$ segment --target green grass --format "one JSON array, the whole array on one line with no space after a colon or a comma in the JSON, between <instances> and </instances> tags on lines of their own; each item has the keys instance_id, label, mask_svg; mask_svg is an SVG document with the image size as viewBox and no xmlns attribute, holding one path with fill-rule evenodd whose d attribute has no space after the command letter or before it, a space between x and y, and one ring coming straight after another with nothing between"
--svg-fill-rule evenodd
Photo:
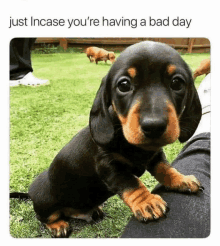
<instances>
[{"instance_id":1,"label":"green grass","mask_svg":"<svg viewBox=\"0 0 220 246\"><path fill-rule=\"evenodd\" d=\"M16 191L27 192L29 186L37 175L48 167L55 156L62 147L81 129L88 124L89 115L90 109L101 80L110 68L110 63L106 64L102 62L97 65L90 63L84 53L56 53L54 54L32 54L32 61L36 77L50 79L50 85L32 88L30 87L21 86L10 89L10 192ZM100 237L105 238L120 237L126 224L133 215L128 208L116 195L107 201L104 206L104 211L107 215L102 222L93 225L89 225L83 222L75 221L73 225L74 231L70 237L85 238L95 238ZM21 201L12 199L10 202L10 232L13 237L20 238L50 237L50 235L35 217L31 201ZM187 54L182 56L190 66L192 70L196 70L202 59L208 58L210 54ZM166 147L165 150L168 160L172 162L183 147L179 142ZM141 179L151 191L157 182L146 172ZM199 76L196 81L196 87L199 85L204 76Z\"/></svg>"}]
</instances>

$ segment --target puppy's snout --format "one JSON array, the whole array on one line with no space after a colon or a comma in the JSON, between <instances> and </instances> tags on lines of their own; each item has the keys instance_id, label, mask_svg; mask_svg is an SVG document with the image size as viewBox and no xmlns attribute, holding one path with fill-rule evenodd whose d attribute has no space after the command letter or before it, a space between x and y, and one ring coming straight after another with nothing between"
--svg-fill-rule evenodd
<instances>
[{"instance_id":1,"label":"puppy's snout","mask_svg":"<svg viewBox=\"0 0 220 246\"><path fill-rule=\"evenodd\" d=\"M164 118L153 118L145 117L145 118L141 120L140 125L141 123L141 128L145 136L152 139L161 137L166 130L167 124L167 120Z\"/></svg>"}]
</instances>

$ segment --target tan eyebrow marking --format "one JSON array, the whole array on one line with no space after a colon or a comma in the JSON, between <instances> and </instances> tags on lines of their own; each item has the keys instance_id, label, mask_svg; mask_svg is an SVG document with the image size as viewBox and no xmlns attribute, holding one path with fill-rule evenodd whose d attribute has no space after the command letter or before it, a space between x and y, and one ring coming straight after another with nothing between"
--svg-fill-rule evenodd
<instances>
[{"instance_id":1,"label":"tan eyebrow marking","mask_svg":"<svg viewBox=\"0 0 220 246\"><path fill-rule=\"evenodd\" d=\"M169 75L172 75L176 70L176 66L174 65L170 65L167 67L167 71Z\"/></svg>"},{"instance_id":2,"label":"tan eyebrow marking","mask_svg":"<svg viewBox=\"0 0 220 246\"><path fill-rule=\"evenodd\" d=\"M136 76L137 72L136 68L132 67L131 66L128 70L128 74L132 77L130 78L134 78Z\"/></svg>"}]
</instances>

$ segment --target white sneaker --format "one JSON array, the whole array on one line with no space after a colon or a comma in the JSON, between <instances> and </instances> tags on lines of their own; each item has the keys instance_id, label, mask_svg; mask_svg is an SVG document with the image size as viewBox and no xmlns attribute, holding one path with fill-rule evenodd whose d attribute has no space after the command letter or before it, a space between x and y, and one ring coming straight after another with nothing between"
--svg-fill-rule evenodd
<instances>
[{"instance_id":1,"label":"white sneaker","mask_svg":"<svg viewBox=\"0 0 220 246\"><path fill-rule=\"evenodd\" d=\"M10 87L17 86L19 86L19 81L21 80L10 80L9 83Z\"/></svg>"},{"instance_id":2,"label":"white sneaker","mask_svg":"<svg viewBox=\"0 0 220 246\"><path fill-rule=\"evenodd\" d=\"M45 84L49 84L49 80L45 80L37 78L31 73L33 72L29 72L29 73L25 75L22 79L16 80L10 80L10 86L16 86L20 85L31 86L36 86Z\"/></svg>"}]
</instances>

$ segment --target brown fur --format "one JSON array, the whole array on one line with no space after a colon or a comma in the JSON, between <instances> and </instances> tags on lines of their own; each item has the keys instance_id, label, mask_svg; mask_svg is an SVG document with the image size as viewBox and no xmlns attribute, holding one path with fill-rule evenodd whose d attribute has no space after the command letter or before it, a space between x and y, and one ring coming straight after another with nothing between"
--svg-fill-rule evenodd
<instances>
[{"instance_id":1,"label":"brown fur","mask_svg":"<svg viewBox=\"0 0 220 246\"><path fill-rule=\"evenodd\" d=\"M123 201L129 206L131 210L135 215L138 220L142 220L142 217L144 214L145 220L150 220L157 219L165 214L166 208L166 203L160 196L152 194L148 190L142 182L138 179L139 183L139 187L137 189L129 190L125 191L122 196Z\"/></svg>"},{"instance_id":2,"label":"brown fur","mask_svg":"<svg viewBox=\"0 0 220 246\"><path fill-rule=\"evenodd\" d=\"M86 49L86 54L90 61L91 62L93 62L94 59L97 65L98 63L98 61L103 61L107 62L107 60L110 60L111 63L114 63L115 61L115 56L114 52L110 52L105 50L101 48L95 47L90 47Z\"/></svg>"},{"instance_id":3,"label":"brown fur","mask_svg":"<svg viewBox=\"0 0 220 246\"><path fill-rule=\"evenodd\" d=\"M193 78L195 81L196 77L200 76L204 74L206 74L206 75L210 73L210 59L205 59L201 61L200 65L195 71L193 75Z\"/></svg>"},{"instance_id":4,"label":"brown fur","mask_svg":"<svg viewBox=\"0 0 220 246\"><path fill-rule=\"evenodd\" d=\"M191 192L196 192L198 191L198 187L200 184L196 178L194 177L196 176L190 175L186 176L180 173L174 168L173 168L167 163L159 163L155 168L154 173L155 171L155 177L158 181L162 183L167 187L168 187L173 190L179 190L183 192L186 191L191 190Z\"/></svg>"},{"instance_id":5,"label":"brown fur","mask_svg":"<svg viewBox=\"0 0 220 246\"><path fill-rule=\"evenodd\" d=\"M162 137L162 141L164 141L164 143L169 144L174 142L178 139L180 132L179 121L174 107L173 104L169 103L167 103L168 119L167 129Z\"/></svg>"},{"instance_id":6,"label":"brown fur","mask_svg":"<svg viewBox=\"0 0 220 246\"><path fill-rule=\"evenodd\" d=\"M174 65L169 65L167 69L168 74L171 75L175 72L176 68L176 66Z\"/></svg>"},{"instance_id":7,"label":"brown fur","mask_svg":"<svg viewBox=\"0 0 220 246\"><path fill-rule=\"evenodd\" d=\"M128 115L126 116L128 117L124 117L120 115L118 115L121 122L124 135L128 142L134 144L141 144L144 140L145 138L143 133L139 124L139 107L140 103L138 101L130 110Z\"/></svg>"},{"instance_id":8,"label":"brown fur","mask_svg":"<svg viewBox=\"0 0 220 246\"><path fill-rule=\"evenodd\" d=\"M136 76L137 72L137 71L135 67L130 67L128 70L129 75L133 78Z\"/></svg>"},{"instance_id":9,"label":"brown fur","mask_svg":"<svg viewBox=\"0 0 220 246\"><path fill-rule=\"evenodd\" d=\"M50 231L54 237L66 237L68 235L69 227L69 223L63 220L56 220L58 219L57 216L57 212L55 212L55 214L50 216L50 218L51 222L46 224L46 226ZM53 220L55 221L52 221Z\"/></svg>"},{"instance_id":10,"label":"brown fur","mask_svg":"<svg viewBox=\"0 0 220 246\"><path fill-rule=\"evenodd\" d=\"M136 102L131 108L128 115L125 117L117 113L115 106L113 106L113 107L119 118L121 122L124 135L128 142L135 145L140 145L149 144L150 146L150 140L145 137L143 131L142 133L141 127L139 123L139 113L140 103ZM163 143L165 145L170 144L174 142L178 139L180 133L179 120L176 113L174 106L170 103L167 103L168 124L166 130L162 136L157 140L155 140L155 144L159 144L158 145ZM154 149L151 145L150 148L152 150Z\"/></svg>"}]
</instances>

